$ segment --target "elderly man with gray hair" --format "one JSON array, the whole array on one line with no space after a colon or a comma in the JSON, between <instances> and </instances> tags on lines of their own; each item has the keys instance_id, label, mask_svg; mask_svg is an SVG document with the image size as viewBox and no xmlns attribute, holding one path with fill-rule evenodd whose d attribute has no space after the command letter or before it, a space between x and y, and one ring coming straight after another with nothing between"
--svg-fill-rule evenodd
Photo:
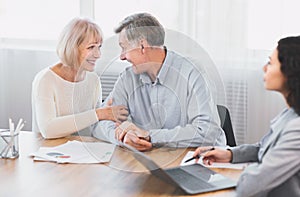
<instances>
[{"instance_id":1,"label":"elderly man with gray hair","mask_svg":"<svg viewBox=\"0 0 300 197\"><path fill-rule=\"evenodd\" d=\"M226 138L224 132L219 125L219 119L216 107L205 79L193 63L186 58L174 52L167 49L164 45L165 35L165 31L163 27L156 18L147 13L139 13L126 17L115 30L119 37L119 44L122 50L119 59L128 61L131 65L121 73L115 85L113 90L107 99L113 98L114 105L125 105L128 109L130 122L126 121L117 127L113 121L100 121L94 133L95 137L115 143L122 142L142 151L150 150L153 147L167 146L168 147L194 147L208 145L226 145Z\"/></svg>"}]
</instances>

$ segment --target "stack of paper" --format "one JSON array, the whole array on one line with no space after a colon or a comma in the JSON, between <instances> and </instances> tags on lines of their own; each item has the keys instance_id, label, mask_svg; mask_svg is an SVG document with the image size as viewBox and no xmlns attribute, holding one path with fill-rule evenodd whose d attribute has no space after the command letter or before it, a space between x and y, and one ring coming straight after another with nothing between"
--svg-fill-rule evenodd
<instances>
[{"instance_id":1,"label":"stack of paper","mask_svg":"<svg viewBox=\"0 0 300 197\"><path fill-rule=\"evenodd\" d=\"M197 163L201 164L207 167L214 168L222 168L239 169L243 169L252 163L238 163L234 164L230 163L225 163L213 162L212 165L206 165L203 163L202 156L201 156L198 161ZM195 160L192 160L186 163L184 162L188 159L192 157L193 157L194 151L189 151L185 156L182 161L180 165L190 165L195 163Z\"/></svg>"},{"instance_id":2,"label":"stack of paper","mask_svg":"<svg viewBox=\"0 0 300 197\"><path fill-rule=\"evenodd\" d=\"M82 164L87 163L102 163L109 162L112 156L115 146L115 145L107 143L99 142L82 142L73 140L75 141L68 141L67 143L54 147L40 147L38 151L29 155L33 156L35 161L50 161L60 163L78 163Z\"/></svg>"}]
</instances>

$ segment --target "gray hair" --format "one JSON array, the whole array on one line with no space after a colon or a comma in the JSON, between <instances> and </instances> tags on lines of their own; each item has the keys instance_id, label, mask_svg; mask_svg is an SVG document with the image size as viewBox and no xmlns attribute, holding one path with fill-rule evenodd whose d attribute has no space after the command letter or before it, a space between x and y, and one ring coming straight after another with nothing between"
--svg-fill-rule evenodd
<instances>
[{"instance_id":1,"label":"gray hair","mask_svg":"<svg viewBox=\"0 0 300 197\"><path fill-rule=\"evenodd\" d=\"M73 66L75 67L80 66L79 58L79 46L85 41L94 39L94 40L102 42L103 36L102 32L100 28L97 24L86 18L75 18L69 22L64 28L60 35L58 42L58 44L56 50L58 56L64 65Z\"/></svg>"},{"instance_id":2,"label":"gray hair","mask_svg":"<svg viewBox=\"0 0 300 197\"><path fill-rule=\"evenodd\" d=\"M146 39L149 45L152 46L164 46L165 32L163 27L156 18L151 15L147 13L136 13L138 14L134 14L127 17L122 21L120 23L115 29L115 33L120 33L124 28L125 30L126 36L129 42L133 42L136 43L141 39Z\"/></svg>"}]
</instances>

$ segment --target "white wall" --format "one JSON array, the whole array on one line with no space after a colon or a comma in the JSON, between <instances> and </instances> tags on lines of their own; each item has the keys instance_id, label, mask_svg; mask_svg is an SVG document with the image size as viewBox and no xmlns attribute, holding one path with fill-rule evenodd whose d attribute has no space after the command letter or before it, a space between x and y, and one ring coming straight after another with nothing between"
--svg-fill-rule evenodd
<instances>
[{"instance_id":1,"label":"white wall","mask_svg":"<svg viewBox=\"0 0 300 197\"><path fill-rule=\"evenodd\" d=\"M0 94L1 92L0 101L0 128L8 128L8 117L12 118L14 122L18 122L19 118L23 118L26 122L24 130L31 130L31 84L34 77L37 72L43 68L52 64L57 61L55 52L51 51L28 50L22 49L6 49L0 49Z\"/></svg>"}]
</instances>

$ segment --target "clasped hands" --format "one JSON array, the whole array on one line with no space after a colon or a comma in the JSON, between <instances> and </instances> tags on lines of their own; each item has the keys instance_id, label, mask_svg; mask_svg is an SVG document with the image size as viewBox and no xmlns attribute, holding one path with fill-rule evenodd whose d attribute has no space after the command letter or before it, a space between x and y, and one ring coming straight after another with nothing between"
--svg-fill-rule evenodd
<instances>
[{"instance_id":1,"label":"clasped hands","mask_svg":"<svg viewBox=\"0 0 300 197\"><path fill-rule=\"evenodd\" d=\"M130 122L126 121L121 124L115 129L115 136L116 140L117 140L133 147L140 151L145 151L151 149L152 147L150 136L148 131L146 131L138 127L134 124Z\"/></svg>"}]
</instances>

